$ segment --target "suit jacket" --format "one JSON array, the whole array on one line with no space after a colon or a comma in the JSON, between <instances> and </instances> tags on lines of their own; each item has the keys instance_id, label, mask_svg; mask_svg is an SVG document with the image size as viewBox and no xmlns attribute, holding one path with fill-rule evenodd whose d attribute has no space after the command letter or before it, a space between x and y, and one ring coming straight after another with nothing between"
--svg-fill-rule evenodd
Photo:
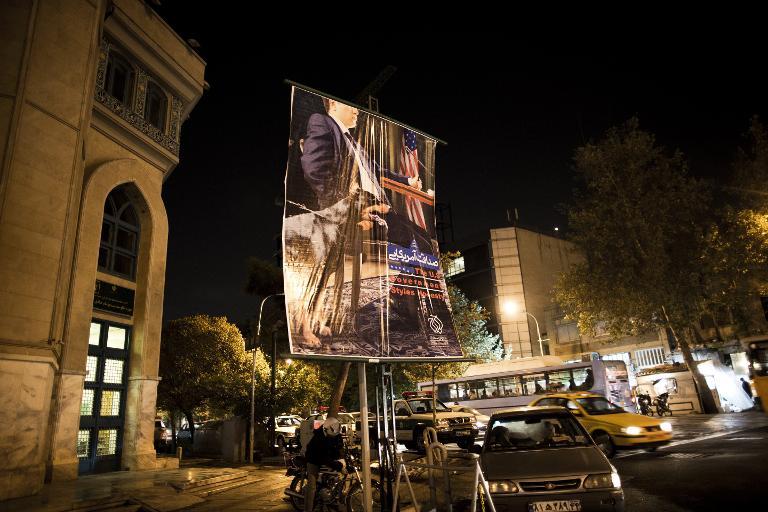
<instances>
[{"instance_id":1,"label":"suit jacket","mask_svg":"<svg viewBox=\"0 0 768 512\"><path fill-rule=\"evenodd\" d=\"M353 182L359 184L359 171L356 164L354 151L350 147L337 123L329 115L316 113L310 116L307 128L307 135L304 141L301 161L304 177L316 195L320 209L325 209L348 196ZM370 160L364 150L358 146L359 158L365 162L372 180L379 184L381 175L407 185L409 178L381 168L377 163ZM387 202L386 196L380 199Z\"/></svg>"}]
</instances>

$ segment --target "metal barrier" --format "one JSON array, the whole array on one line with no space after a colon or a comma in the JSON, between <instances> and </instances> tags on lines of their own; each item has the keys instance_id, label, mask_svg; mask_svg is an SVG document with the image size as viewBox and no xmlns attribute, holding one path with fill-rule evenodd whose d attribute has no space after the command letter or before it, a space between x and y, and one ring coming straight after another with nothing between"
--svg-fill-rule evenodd
<instances>
[{"instance_id":1,"label":"metal barrier","mask_svg":"<svg viewBox=\"0 0 768 512\"><path fill-rule=\"evenodd\" d=\"M449 453L443 445L437 441L437 435L434 429L428 427L423 434L427 451L426 455L427 463L399 461L393 491L394 498L392 512L396 512L401 500L399 495L401 482L404 478L413 508L416 512L421 512L423 507L419 500L419 493L423 496L422 501L429 501L430 510L444 510L452 512L457 503L470 501L470 512L476 512L479 497L482 511L486 511L486 503L490 512L496 512L487 483L480 467L479 456L473 453ZM423 479L425 471L427 476L427 485L429 489L429 497L425 495L423 487L418 480Z\"/></svg>"}]
</instances>

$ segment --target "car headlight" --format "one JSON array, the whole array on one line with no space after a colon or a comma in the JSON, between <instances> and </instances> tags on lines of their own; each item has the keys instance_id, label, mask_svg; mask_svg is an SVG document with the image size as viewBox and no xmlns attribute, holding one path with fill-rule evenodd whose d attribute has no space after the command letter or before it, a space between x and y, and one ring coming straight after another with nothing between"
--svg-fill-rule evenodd
<instances>
[{"instance_id":1,"label":"car headlight","mask_svg":"<svg viewBox=\"0 0 768 512\"><path fill-rule=\"evenodd\" d=\"M629 435L639 435L641 434L643 430L641 427L633 426L628 426L630 427L625 427L621 428L621 432L625 433Z\"/></svg>"},{"instance_id":2,"label":"car headlight","mask_svg":"<svg viewBox=\"0 0 768 512\"><path fill-rule=\"evenodd\" d=\"M583 486L587 489L610 488L621 488L621 482L618 473L612 472L613 473L595 474L590 475L585 478Z\"/></svg>"},{"instance_id":3,"label":"car headlight","mask_svg":"<svg viewBox=\"0 0 768 512\"><path fill-rule=\"evenodd\" d=\"M660 425L661 430L667 432L672 432L672 424L669 422L662 422Z\"/></svg>"},{"instance_id":4,"label":"car headlight","mask_svg":"<svg viewBox=\"0 0 768 512\"><path fill-rule=\"evenodd\" d=\"M449 424L448 420L444 419L438 419L436 425L437 428L446 428L450 425Z\"/></svg>"},{"instance_id":5,"label":"car headlight","mask_svg":"<svg viewBox=\"0 0 768 512\"><path fill-rule=\"evenodd\" d=\"M517 493L519 490L517 486L514 482L510 481L489 481L489 489L491 493Z\"/></svg>"},{"instance_id":6,"label":"car headlight","mask_svg":"<svg viewBox=\"0 0 768 512\"><path fill-rule=\"evenodd\" d=\"M475 424L478 429L480 429L486 427L486 423L478 421Z\"/></svg>"}]
</instances>

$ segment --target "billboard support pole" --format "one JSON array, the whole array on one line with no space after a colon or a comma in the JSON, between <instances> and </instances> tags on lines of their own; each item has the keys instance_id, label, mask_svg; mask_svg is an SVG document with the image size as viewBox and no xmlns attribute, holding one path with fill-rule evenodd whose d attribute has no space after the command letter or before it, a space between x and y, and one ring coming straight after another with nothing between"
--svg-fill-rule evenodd
<instances>
[{"instance_id":1,"label":"billboard support pole","mask_svg":"<svg viewBox=\"0 0 768 512\"><path fill-rule=\"evenodd\" d=\"M361 440L362 468L362 478L363 500L364 512L372 512L372 507L371 467L370 454L369 425L368 418L367 386L366 375L366 367L365 363L358 363L359 395L361 427L362 431Z\"/></svg>"}]
</instances>

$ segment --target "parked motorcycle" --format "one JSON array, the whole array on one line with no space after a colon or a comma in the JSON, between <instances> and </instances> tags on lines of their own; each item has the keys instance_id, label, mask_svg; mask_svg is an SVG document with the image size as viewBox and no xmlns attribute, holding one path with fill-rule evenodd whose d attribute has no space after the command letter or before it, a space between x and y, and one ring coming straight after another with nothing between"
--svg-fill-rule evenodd
<instances>
[{"instance_id":1,"label":"parked motorcycle","mask_svg":"<svg viewBox=\"0 0 768 512\"><path fill-rule=\"evenodd\" d=\"M669 397L669 393L666 392L659 395L654 399L653 403L656 409L656 413L661 417L665 414L672 416L672 412L669 406L668 401Z\"/></svg>"},{"instance_id":2,"label":"parked motorcycle","mask_svg":"<svg viewBox=\"0 0 768 512\"><path fill-rule=\"evenodd\" d=\"M638 393L637 398L637 403L639 408L639 412L644 415L649 416L653 416L654 413L652 407L652 400L649 394Z\"/></svg>"},{"instance_id":3,"label":"parked motorcycle","mask_svg":"<svg viewBox=\"0 0 768 512\"><path fill-rule=\"evenodd\" d=\"M345 446L345 460L346 470L341 472L322 466L317 482L313 509L318 512L328 512L346 509L347 512L362 512L364 508L362 500L363 494L362 484L358 469L359 463L359 457L355 457L349 447ZM306 483L306 461L303 456L287 453L285 459L287 468L286 476L293 476L290 486L284 491L296 511L303 512L304 508L304 487ZM373 512L381 512L381 496L379 483L372 479Z\"/></svg>"}]
</instances>

